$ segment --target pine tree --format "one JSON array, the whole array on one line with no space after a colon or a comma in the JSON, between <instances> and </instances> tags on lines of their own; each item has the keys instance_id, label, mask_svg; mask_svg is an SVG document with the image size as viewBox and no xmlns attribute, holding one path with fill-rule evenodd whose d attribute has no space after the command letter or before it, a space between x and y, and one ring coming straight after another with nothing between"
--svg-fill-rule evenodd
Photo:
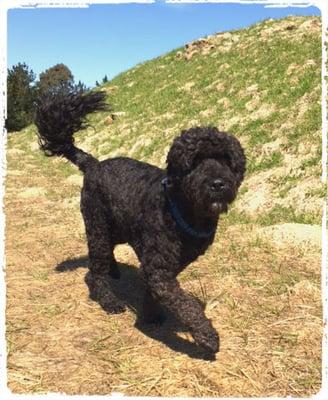
<instances>
[{"instance_id":1,"label":"pine tree","mask_svg":"<svg viewBox=\"0 0 328 400\"><path fill-rule=\"evenodd\" d=\"M7 83L7 114L6 127L9 132L21 130L33 121L33 104L35 97L35 87L33 83L35 79L35 73L24 63L19 63L8 70Z\"/></svg>"},{"instance_id":2,"label":"pine tree","mask_svg":"<svg viewBox=\"0 0 328 400\"><path fill-rule=\"evenodd\" d=\"M82 83L79 79L79 82L75 85L74 86L75 91L76 91L80 93L85 93L88 89L84 83Z\"/></svg>"}]
</instances>

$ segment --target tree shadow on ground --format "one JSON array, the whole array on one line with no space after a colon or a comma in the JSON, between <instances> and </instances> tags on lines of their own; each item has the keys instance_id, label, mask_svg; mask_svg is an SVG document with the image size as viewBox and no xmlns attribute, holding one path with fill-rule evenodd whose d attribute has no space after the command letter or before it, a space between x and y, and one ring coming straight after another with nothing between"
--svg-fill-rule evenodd
<instances>
[{"instance_id":1,"label":"tree shadow on ground","mask_svg":"<svg viewBox=\"0 0 328 400\"><path fill-rule=\"evenodd\" d=\"M117 280L109 278L104 284L104 287L110 287L111 291L119 301L132 311L136 316L135 327L147 336L164 344L176 352L184 353L193 358L213 361L215 357L199 347L196 344L178 336L178 332L185 332L186 330L176 318L170 313L166 311L166 318L164 324L148 324L143 322L142 315L143 295L145 291L145 285L139 269L131 265L122 263L118 263L121 274L121 278ZM89 261L87 255L79 258L65 260L59 264L55 268L57 272L68 272L82 267L87 269ZM110 309L101 306L108 314L112 313ZM89 296L92 297L92 292Z\"/></svg>"}]
</instances>

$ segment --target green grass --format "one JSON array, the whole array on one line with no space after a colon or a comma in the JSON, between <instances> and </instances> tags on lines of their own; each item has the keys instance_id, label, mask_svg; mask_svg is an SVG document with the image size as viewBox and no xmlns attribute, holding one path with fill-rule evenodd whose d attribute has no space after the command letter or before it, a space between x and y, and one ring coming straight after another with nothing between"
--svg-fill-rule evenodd
<instances>
[{"instance_id":1,"label":"green grass","mask_svg":"<svg viewBox=\"0 0 328 400\"><path fill-rule=\"evenodd\" d=\"M257 172L261 171L278 167L282 165L283 157L281 153L282 152L274 152L268 156L261 158L263 159L257 160L251 159L249 164L248 167L248 172L251 173Z\"/></svg>"},{"instance_id":2,"label":"green grass","mask_svg":"<svg viewBox=\"0 0 328 400\"><path fill-rule=\"evenodd\" d=\"M276 205L270 210L261 214L259 214L255 220L259 225L267 226L282 223L294 223L309 224L313 224L317 223L317 216L315 215L301 213L297 213L293 207L287 207Z\"/></svg>"}]
</instances>

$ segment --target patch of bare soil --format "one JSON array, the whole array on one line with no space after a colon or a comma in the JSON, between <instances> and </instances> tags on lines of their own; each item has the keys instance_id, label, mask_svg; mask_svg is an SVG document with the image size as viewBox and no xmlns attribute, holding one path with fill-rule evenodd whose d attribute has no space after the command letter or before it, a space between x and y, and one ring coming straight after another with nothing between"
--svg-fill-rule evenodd
<instances>
[{"instance_id":1,"label":"patch of bare soil","mask_svg":"<svg viewBox=\"0 0 328 400\"><path fill-rule=\"evenodd\" d=\"M185 47L182 51L178 51L176 55L177 59L182 59L189 60L196 55L201 54L205 55L215 51L223 53L230 51L232 48L236 48L240 50L244 50L248 46L247 39L244 37L242 41L238 32L224 32L198 39L185 45ZM272 41L277 33L282 38L288 38L288 40L300 41L305 36L311 34L320 34L321 28L320 21L316 18L312 18L300 24L297 18L290 17L290 18L277 22L272 27L270 18L264 25L259 33L259 39L268 42ZM253 36L250 40L254 40Z\"/></svg>"},{"instance_id":2,"label":"patch of bare soil","mask_svg":"<svg viewBox=\"0 0 328 400\"><path fill-rule=\"evenodd\" d=\"M258 231L261 235L268 236L273 240L273 242L279 246L287 246L291 243L300 245L304 245L308 244L314 246L321 247L322 237L322 231L321 226L315 225L304 224L296 223L284 223L286 224L281 224L262 228Z\"/></svg>"}]
</instances>

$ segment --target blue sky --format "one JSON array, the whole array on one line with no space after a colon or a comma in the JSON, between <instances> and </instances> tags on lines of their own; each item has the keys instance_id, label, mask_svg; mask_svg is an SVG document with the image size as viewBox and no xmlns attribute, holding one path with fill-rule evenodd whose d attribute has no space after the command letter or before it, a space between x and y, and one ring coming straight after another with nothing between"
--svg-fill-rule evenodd
<instances>
[{"instance_id":1,"label":"blue sky","mask_svg":"<svg viewBox=\"0 0 328 400\"><path fill-rule=\"evenodd\" d=\"M80 80L90 87L94 86L96 80L101 81L105 74L109 79L141 62L154 58L195 39L210 34L245 27L267 18L280 18L290 15L320 15L320 11L315 7L299 8L292 7L280 8L266 8L262 5L220 4L209 3L191 4L167 4L161 1L153 4L118 4L92 5L88 8L56 8L10 9L8 13L8 67L23 61L37 74L58 63L63 63L70 68L76 81Z\"/></svg>"}]
</instances>

